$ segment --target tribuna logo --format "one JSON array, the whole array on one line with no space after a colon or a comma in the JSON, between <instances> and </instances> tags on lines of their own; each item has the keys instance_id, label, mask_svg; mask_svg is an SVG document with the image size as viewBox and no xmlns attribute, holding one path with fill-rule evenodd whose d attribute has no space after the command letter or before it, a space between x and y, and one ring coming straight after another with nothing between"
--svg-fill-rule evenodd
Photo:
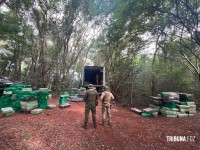
<instances>
[{"instance_id":1,"label":"tribuna logo","mask_svg":"<svg viewBox=\"0 0 200 150\"><path fill-rule=\"evenodd\" d=\"M195 136L166 136L168 142L195 142Z\"/></svg>"}]
</instances>

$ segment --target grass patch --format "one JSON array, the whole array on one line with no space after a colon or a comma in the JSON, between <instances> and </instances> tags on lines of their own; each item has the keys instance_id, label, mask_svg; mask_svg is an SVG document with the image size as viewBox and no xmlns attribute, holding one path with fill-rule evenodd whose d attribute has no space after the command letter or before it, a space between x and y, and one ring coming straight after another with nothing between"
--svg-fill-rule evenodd
<instances>
[{"instance_id":1,"label":"grass patch","mask_svg":"<svg viewBox=\"0 0 200 150\"><path fill-rule=\"evenodd\" d=\"M21 148L21 150L35 150L37 149L33 148L27 144L25 143L24 142Z\"/></svg>"},{"instance_id":2,"label":"grass patch","mask_svg":"<svg viewBox=\"0 0 200 150\"><path fill-rule=\"evenodd\" d=\"M32 133L30 133L26 132L28 133L23 133L22 136L24 138L28 138L32 136Z\"/></svg>"},{"instance_id":3,"label":"grass patch","mask_svg":"<svg viewBox=\"0 0 200 150\"><path fill-rule=\"evenodd\" d=\"M0 129L6 128L2 125L0 125Z\"/></svg>"}]
</instances>

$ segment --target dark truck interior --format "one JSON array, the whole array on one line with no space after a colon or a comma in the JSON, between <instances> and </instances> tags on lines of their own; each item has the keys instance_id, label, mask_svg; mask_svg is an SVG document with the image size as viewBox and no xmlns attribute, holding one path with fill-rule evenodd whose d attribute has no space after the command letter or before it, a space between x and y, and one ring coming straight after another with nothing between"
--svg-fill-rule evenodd
<instances>
[{"instance_id":1,"label":"dark truck interior","mask_svg":"<svg viewBox=\"0 0 200 150\"><path fill-rule=\"evenodd\" d=\"M82 83L86 86L89 84L94 84L92 85L98 86L103 85L103 67L95 66L85 66L84 71L84 83Z\"/></svg>"}]
</instances>

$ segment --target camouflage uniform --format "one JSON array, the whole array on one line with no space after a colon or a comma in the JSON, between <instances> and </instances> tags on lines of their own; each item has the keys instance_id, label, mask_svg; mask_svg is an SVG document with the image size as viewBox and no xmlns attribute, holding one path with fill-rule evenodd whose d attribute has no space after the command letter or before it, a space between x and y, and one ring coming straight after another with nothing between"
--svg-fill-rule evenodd
<instances>
[{"instance_id":1,"label":"camouflage uniform","mask_svg":"<svg viewBox=\"0 0 200 150\"><path fill-rule=\"evenodd\" d=\"M87 91L85 95L84 100L86 102L85 107L85 117L84 124L84 128L87 128L87 125L90 109L92 113L93 124L94 122L94 125L95 129L97 125L96 124L96 107L98 103L98 92L94 89L96 88L92 88L90 84L88 91L87 89Z\"/></svg>"},{"instance_id":2,"label":"camouflage uniform","mask_svg":"<svg viewBox=\"0 0 200 150\"><path fill-rule=\"evenodd\" d=\"M111 125L111 106L110 102L113 98L114 100L114 98L113 94L109 91L108 87L106 85L105 90L102 94L100 98L102 101L102 125L104 125L106 120L106 113L107 115L109 125Z\"/></svg>"}]
</instances>

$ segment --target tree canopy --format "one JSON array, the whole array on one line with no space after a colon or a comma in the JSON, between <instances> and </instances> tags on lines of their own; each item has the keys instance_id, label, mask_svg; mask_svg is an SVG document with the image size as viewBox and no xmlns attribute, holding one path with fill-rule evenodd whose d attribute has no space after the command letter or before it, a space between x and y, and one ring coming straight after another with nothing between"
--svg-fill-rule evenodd
<instances>
[{"instance_id":1,"label":"tree canopy","mask_svg":"<svg viewBox=\"0 0 200 150\"><path fill-rule=\"evenodd\" d=\"M83 67L87 64L106 66L106 82L110 85L112 90L121 100L126 99L127 103L131 103L133 98L138 99L145 95L157 94L158 92L167 90L184 92L185 91L196 93L200 82L200 30L199 25L200 5L200 1L196 0L148 0L144 1L138 0L90 0L86 1L80 0L54 0L50 1L46 0L21 0L4 1L0 1L0 46L2 53L0 55L0 70L2 76L7 76L14 80L24 80L37 87L51 87L55 92L59 93L63 87L80 86ZM148 45L153 45L151 52L153 55L146 51ZM164 89L162 85L166 85Z\"/></svg>"}]
</instances>

